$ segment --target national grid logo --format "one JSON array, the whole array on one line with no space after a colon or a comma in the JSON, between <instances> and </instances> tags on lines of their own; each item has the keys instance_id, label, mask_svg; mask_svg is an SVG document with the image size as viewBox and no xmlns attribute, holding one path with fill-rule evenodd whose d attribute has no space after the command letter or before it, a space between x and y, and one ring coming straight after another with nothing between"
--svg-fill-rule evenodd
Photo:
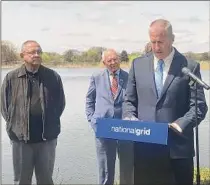
<instances>
[{"instance_id":1,"label":"national grid logo","mask_svg":"<svg viewBox=\"0 0 210 185\"><path fill-rule=\"evenodd\" d=\"M122 126L116 127L112 126L111 128L111 132L123 133L127 133L134 134L137 136L144 135L149 135L147 136L151 135L151 131L150 129L146 129L145 127L142 129L134 128L130 128L120 127Z\"/></svg>"}]
</instances>

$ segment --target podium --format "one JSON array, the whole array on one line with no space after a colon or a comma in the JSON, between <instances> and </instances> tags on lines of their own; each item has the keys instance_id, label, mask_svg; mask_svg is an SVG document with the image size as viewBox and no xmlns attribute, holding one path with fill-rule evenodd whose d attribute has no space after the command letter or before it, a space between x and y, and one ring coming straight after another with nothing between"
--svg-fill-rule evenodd
<instances>
[{"instance_id":1,"label":"podium","mask_svg":"<svg viewBox=\"0 0 210 185\"><path fill-rule=\"evenodd\" d=\"M168 137L168 124L166 123L158 123L150 122L136 121L124 120L116 119L104 118L100 118L96 120L97 122L97 126L96 137L103 138L108 138L120 140L125 140L141 142L148 143L153 143L163 145L167 145Z\"/></svg>"},{"instance_id":2,"label":"podium","mask_svg":"<svg viewBox=\"0 0 210 185\"><path fill-rule=\"evenodd\" d=\"M172 180L173 182L173 177L169 167L170 167L170 163L168 147L168 131L169 133L168 123L151 122L139 121L135 121L115 119L105 118L100 118L96 120L97 124L96 137L101 138L109 138L111 139L133 141L134 143L134 153L133 157L134 163L134 184L145 185L152 184L156 185L165 184L169 185Z\"/></svg>"}]
</instances>

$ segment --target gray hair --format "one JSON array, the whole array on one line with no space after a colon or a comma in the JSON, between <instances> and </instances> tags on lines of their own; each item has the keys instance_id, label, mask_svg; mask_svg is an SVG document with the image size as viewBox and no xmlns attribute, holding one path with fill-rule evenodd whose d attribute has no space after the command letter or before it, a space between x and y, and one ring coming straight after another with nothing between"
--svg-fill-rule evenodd
<instances>
[{"instance_id":1,"label":"gray hair","mask_svg":"<svg viewBox=\"0 0 210 185\"><path fill-rule=\"evenodd\" d=\"M112 52L116 53L118 57L119 57L117 53L114 49L106 49L106 50L102 52L101 61L103 62L105 60L105 56L108 52Z\"/></svg>"},{"instance_id":2,"label":"gray hair","mask_svg":"<svg viewBox=\"0 0 210 185\"><path fill-rule=\"evenodd\" d=\"M103 62L105 58L105 52L107 51L103 51L102 53L101 60Z\"/></svg>"},{"instance_id":3,"label":"gray hair","mask_svg":"<svg viewBox=\"0 0 210 185\"><path fill-rule=\"evenodd\" d=\"M25 48L26 45L30 43L37 43L39 46L39 43L37 41L33 40L28 40L24 42L21 47L21 52L24 52Z\"/></svg>"},{"instance_id":4,"label":"gray hair","mask_svg":"<svg viewBox=\"0 0 210 185\"><path fill-rule=\"evenodd\" d=\"M158 19L154 20L150 25L149 30L150 32L151 27L155 24L159 24L164 27L166 32L167 32L168 38L172 39L172 41L174 41L174 37L173 30L171 23L167 20L163 19Z\"/></svg>"},{"instance_id":5,"label":"gray hair","mask_svg":"<svg viewBox=\"0 0 210 185\"><path fill-rule=\"evenodd\" d=\"M151 42L149 42L145 45L144 52L146 54L152 51L152 49Z\"/></svg>"}]
</instances>

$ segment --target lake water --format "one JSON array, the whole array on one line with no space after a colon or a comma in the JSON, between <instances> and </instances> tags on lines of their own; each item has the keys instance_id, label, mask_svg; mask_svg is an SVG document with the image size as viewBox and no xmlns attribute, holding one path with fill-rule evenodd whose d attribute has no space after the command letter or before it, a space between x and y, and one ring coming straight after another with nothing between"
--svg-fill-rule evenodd
<instances>
[{"instance_id":1,"label":"lake water","mask_svg":"<svg viewBox=\"0 0 210 185\"><path fill-rule=\"evenodd\" d=\"M95 145L94 136L89 124L86 120L85 111L85 98L89 84L89 79L93 72L101 70L96 68L83 68L79 69L55 69L61 76L63 82L66 99L66 107L61 118L62 127L61 134L59 135L57 148L55 169L54 172L54 180L56 184L97 184L97 169ZM13 181L13 174L11 150L11 145L5 130L5 123L2 118L2 149L1 147L2 155L2 184L11 184ZM210 119L208 112L205 120L201 124L199 128L200 144L200 165L203 166L209 167L209 161L210 157L209 153L210 149L209 144L210 129L209 124ZM209 71L202 71L203 80L209 84ZM209 106L209 92L205 91L206 98ZM2 79L9 70L2 70ZM116 169L118 175L118 166Z\"/></svg>"}]
</instances>

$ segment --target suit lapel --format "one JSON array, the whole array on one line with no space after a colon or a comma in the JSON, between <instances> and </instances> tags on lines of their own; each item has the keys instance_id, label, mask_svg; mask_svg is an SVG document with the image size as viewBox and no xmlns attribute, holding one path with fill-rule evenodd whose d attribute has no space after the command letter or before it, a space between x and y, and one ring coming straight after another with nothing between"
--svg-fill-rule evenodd
<instances>
[{"instance_id":1,"label":"suit lapel","mask_svg":"<svg viewBox=\"0 0 210 185\"><path fill-rule=\"evenodd\" d=\"M163 96L166 92L169 87L178 73L179 73L181 66L181 64L179 60L177 59L179 54L177 50L175 50L174 58L173 59L171 65L169 69L168 74L165 81L160 97L158 100L159 103L159 101Z\"/></svg>"},{"instance_id":2,"label":"suit lapel","mask_svg":"<svg viewBox=\"0 0 210 185\"><path fill-rule=\"evenodd\" d=\"M124 79L123 72L120 68L119 78L118 87L118 89L115 99L117 99L122 89L124 83Z\"/></svg>"},{"instance_id":3,"label":"suit lapel","mask_svg":"<svg viewBox=\"0 0 210 185\"><path fill-rule=\"evenodd\" d=\"M154 78L154 56L152 55L147 56L149 57L149 75L148 76L150 81L151 81L153 93L154 93L155 97L158 97L157 90L156 91L156 86Z\"/></svg>"},{"instance_id":4,"label":"suit lapel","mask_svg":"<svg viewBox=\"0 0 210 185\"><path fill-rule=\"evenodd\" d=\"M109 99L112 100L113 100L113 98L111 90L111 86L109 77L108 72L105 68L103 75L105 86L106 90L108 94Z\"/></svg>"}]
</instances>

